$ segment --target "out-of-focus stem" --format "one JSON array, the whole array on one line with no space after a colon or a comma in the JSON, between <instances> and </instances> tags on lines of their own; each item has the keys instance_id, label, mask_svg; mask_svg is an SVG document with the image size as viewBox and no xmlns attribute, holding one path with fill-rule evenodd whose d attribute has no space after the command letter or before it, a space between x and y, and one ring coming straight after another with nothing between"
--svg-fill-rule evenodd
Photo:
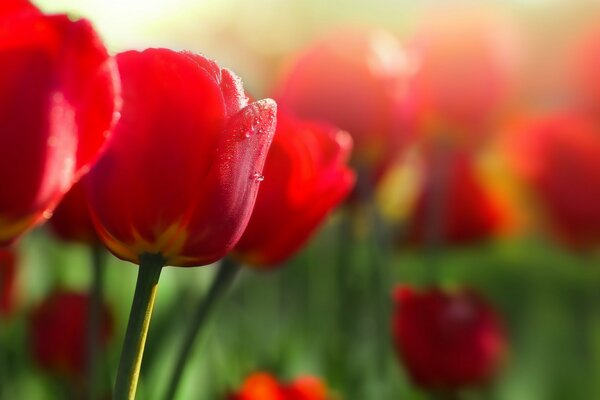
<instances>
[{"instance_id":1,"label":"out-of-focus stem","mask_svg":"<svg viewBox=\"0 0 600 400\"><path fill-rule=\"evenodd\" d=\"M216 304L222 297L232 283L240 268L240 264L230 256L223 260L215 278L212 283L206 296L202 298L197 308L195 308L196 312L186 330L183 342L177 354L177 358L165 397L165 400L174 399L186 364L191 354L195 339L202 330L209 315L214 309Z\"/></svg>"},{"instance_id":2,"label":"out-of-focus stem","mask_svg":"<svg viewBox=\"0 0 600 400\"><path fill-rule=\"evenodd\" d=\"M91 265L92 271L92 275L90 291L90 299L88 316L87 337L87 399L94 400L98 397L98 372L100 340L100 334L102 314L103 290L103 284L105 253L102 247L98 245L91 246L91 255L92 261Z\"/></svg>"}]
</instances>

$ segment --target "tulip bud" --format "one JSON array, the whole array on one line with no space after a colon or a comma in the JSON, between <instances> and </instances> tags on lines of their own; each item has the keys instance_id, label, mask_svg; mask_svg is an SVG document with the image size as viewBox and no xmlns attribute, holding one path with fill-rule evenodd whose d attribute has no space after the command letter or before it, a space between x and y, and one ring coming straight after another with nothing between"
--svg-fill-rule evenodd
<instances>
[{"instance_id":1,"label":"tulip bud","mask_svg":"<svg viewBox=\"0 0 600 400\"><path fill-rule=\"evenodd\" d=\"M263 164L275 130L276 106L272 100L262 100L248 104L240 79L230 71L203 56L164 49L149 49L143 52L132 51L119 54L117 60L122 80L124 101L121 119L115 128L111 145L85 181L91 213L102 241L119 258L139 264L140 253L159 254L172 266L192 266L209 264L222 258L236 243L248 222L261 181Z\"/></svg>"},{"instance_id":2,"label":"tulip bud","mask_svg":"<svg viewBox=\"0 0 600 400\"><path fill-rule=\"evenodd\" d=\"M347 133L327 124L300 120L280 111L277 116L278 124L275 137L265 164L264 172L266 179L262 183L250 221L242 237L234 249L236 255L251 265L261 267L272 267L292 256L307 240L334 207L335 208L346 196L354 185L354 174L346 165L352 146L352 139Z\"/></svg>"},{"instance_id":3,"label":"tulip bud","mask_svg":"<svg viewBox=\"0 0 600 400\"><path fill-rule=\"evenodd\" d=\"M89 22L85 20L71 20L67 15L44 15L26 1L11 0L0 5L0 129L0 180L4 188L0 197L0 245L6 245L38 222L50 217L54 207L71 186L93 164L109 134L119 103L118 75L114 64Z\"/></svg>"},{"instance_id":4,"label":"tulip bud","mask_svg":"<svg viewBox=\"0 0 600 400\"><path fill-rule=\"evenodd\" d=\"M39 367L54 374L76 380L80 380L85 376L87 352L86 344L88 339L86 333L90 301L89 295L80 293L64 291L57 291L44 300L34 311L30 319L29 332L32 345L31 349L32 355ZM103 306L100 329L100 344L104 349L112 335L112 318L108 308Z\"/></svg>"},{"instance_id":5,"label":"tulip bud","mask_svg":"<svg viewBox=\"0 0 600 400\"><path fill-rule=\"evenodd\" d=\"M405 286L397 287L394 293L395 309L393 319L393 336L399 357L414 383L422 388L439 391L452 391L475 386L485 385L494 377L505 353L506 347L506 340L503 327L498 314L481 296L470 290L464 290L449 292L436 288L418 290Z\"/></svg>"}]
</instances>

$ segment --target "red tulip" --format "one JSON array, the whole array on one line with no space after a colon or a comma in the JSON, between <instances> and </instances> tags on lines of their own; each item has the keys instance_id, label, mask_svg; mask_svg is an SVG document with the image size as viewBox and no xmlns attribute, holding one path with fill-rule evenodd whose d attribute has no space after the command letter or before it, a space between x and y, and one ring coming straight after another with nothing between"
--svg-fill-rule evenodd
<instances>
[{"instance_id":1,"label":"red tulip","mask_svg":"<svg viewBox=\"0 0 600 400\"><path fill-rule=\"evenodd\" d=\"M249 104L239 79L231 72L205 57L186 52L180 53L165 49L150 49L140 53L134 51L118 54L117 60L122 78L124 103L120 122L116 126L110 147L86 179L87 191L91 212L101 239L117 257L137 263L141 253L159 254L166 259L166 265L189 266L209 264L223 257L235 244L243 232L251 213L262 176L262 167L275 130L276 104L271 100L262 100Z\"/></svg>"},{"instance_id":2,"label":"red tulip","mask_svg":"<svg viewBox=\"0 0 600 400\"><path fill-rule=\"evenodd\" d=\"M325 400L328 398L327 389L321 380L312 376L305 376L294 379L296 380L283 387L284 396L285 400Z\"/></svg>"},{"instance_id":3,"label":"red tulip","mask_svg":"<svg viewBox=\"0 0 600 400\"><path fill-rule=\"evenodd\" d=\"M49 217L53 208L70 187L94 162L106 139L114 119L118 101L118 76L112 60L87 20L72 21L67 15L43 15L28 2L12 0L0 5L0 132L0 180L4 188L0 197L0 245L5 245L40 221Z\"/></svg>"},{"instance_id":4,"label":"red tulip","mask_svg":"<svg viewBox=\"0 0 600 400\"><path fill-rule=\"evenodd\" d=\"M472 386L484 385L493 378L505 354L506 342L504 331L499 315L482 297L470 290L447 292L437 288L432 288L420 291L402 285L395 290L394 295L396 306L393 318L393 334L398 354L412 380L419 386L432 390L451 391Z\"/></svg>"},{"instance_id":5,"label":"red tulip","mask_svg":"<svg viewBox=\"0 0 600 400\"><path fill-rule=\"evenodd\" d=\"M7 316L11 314L14 308L16 291L16 255L14 251L10 249L0 249L0 316Z\"/></svg>"},{"instance_id":6,"label":"red tulip","mask_svg":"<svg viewBox=\"0 0 600 400\"><path fill-rule=\"evenodd\" d=\"M443 165L432 166L431 160L425 165L425 176L408 225L407 234L410 241L422 244L428 240L428 235L435 234L442 243L453 244L460 244L487 239L507 229L511 223L511 218L506 206L494 197L478 176L473 156L467 152L450 151L434 163L444 161ZM435 216L439 217L440 221L432 221L432 202L437 202L440 208L435 210ZM431 233L429 229L437 229L440 231ZM431 224L439 224L433 228Z\"/></svg>"},{"instance_id":7,"label":"red tulip","mask_svg":"<svg viewBox=\"0 0 600 400\"><path fill-rule=\"evenodd\" d=\"M273 266L287 259L302 246L331 210L341 202L353 187L354 175L346 165L352 146L352 138L346 133L326 124L299 120L280 111L277 116L278 124L275 137L265 164L264 173L266 177L260 189L250 221L242 237L235 248L236 254L251 265L264 267Z\"/></svg>"},{"instance_id":8,"label":"red tulip","mask_svg":"<svg viewBox=\"0 0 600 400\"><path fill-rule=\"evenodd\" d=\"M417 130L426 136L458 138L476 142L484 136L488 136L490 125L508 99L515 69L516 44L514 38L514 28L494 16L479 12L459 12L453 9L451 13L440 13L440 16L428 15L423 24L417 31L411 45L412 55L417 66L411 82L411 95L417 120Z\"/></svg>"},{"instance_id":9,"label":"red tulip","mask_svg":"<svg viewBox=\"0 0 600 400\"><path fill-rule=\"evenodd\" d=\"M579 247L585 247L600 243L600 127L587 118L575 113L560 113L531 119L517 123L508 139L507 153L513 167L533 191L544 212L549 218L558 236L570 244Z\"/></svg>"},{"instance_id":10,"label":"red tulip","mask_svg":"<svg viewBox=\"0 0 600 400\"><path fill-rule=\"evenodd\" d=\"M77 380L83 377L86 371L87 343L87 337L86 332L90 299L87 294L65 291L57 291L44 300L34 311L31 316L29 328L30 332L32 356L40 367L49 372ZM106 347L112 335L112 319L108 308L103 305L100 333L100 345Z\"/></svg>"},{"instance_id":11,"label":"red tulip","mask_svg":"<svg viewBox=\"0 0 600 400\"><path fill-rule=\"evenodd\" d=\"M306 376L300 377L288 384L283 384L277 381L270 373L258 372L250 375L245 381L238 393L229 395L228 400L327 400L327 390L324 384L318 378L311 376Z\"/></svg>"},{"instance_id":12,"label":"red tulip","mask_svg":"<svg viewBox=\"0 0 600 400\"><path fill-rule=\"evenodd\" d=\"M406 111L404 107L407 77L409 69L405 53L394 37L387 32L376 30L345 29L321 38L298 56L287 70L277 90L278 101L302 118L319 119L329 122L349 132L354 139L355 147L353 162L355 166L373 171L373 179L378 180L407 144Z\"/></svg>"},{"instance_id":13,"label":"red tulip","mask_svg":"<svg viewBox=\"0 0 600 400\"><path fill-rule=\"evenodd\" d=\"M570 59L570 67L569 76L576 95L583 103L588 108L593 112L600 112L600 77L598 73L600 69L600 29L597 21L579 34L571 50Z\"/></svg>"},{"instance_id":14,"label":"red tulip","mask_svg":"<svg viewBox=\"0 0 600 400\"><path fill-rule=\"evenodd\" d=\"M99 243L99 239L95 230L88 207L83 183L80 181L73 186L61 201L55 210L52 217L49 221L49 226L55 234L63 240L81 242L91 244Z\"/></svg>"},{"instance_id":15,"label":"red tulip","mask_svg":"<svg viewBox=\"0 0 600 400\"><path fill-rule=\"evenodd\" d=\"M238 393L229 395L228 400L286 400L283 396L279 383L274 377L267 373L259 372L251 375L246 379Z\"/></svg>"}]
</instances>

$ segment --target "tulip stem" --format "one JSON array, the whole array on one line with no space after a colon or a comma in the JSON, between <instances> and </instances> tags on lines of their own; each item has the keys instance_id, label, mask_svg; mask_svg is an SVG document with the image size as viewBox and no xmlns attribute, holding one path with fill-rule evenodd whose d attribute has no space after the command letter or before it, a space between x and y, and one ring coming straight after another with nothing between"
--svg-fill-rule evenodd
<instances>
[{"instance_id":1,"label":"tulip stem","mask_svg":"<svg viewBox=\"0 0 600 400\"><path fill-rule=\"evenodd\" d=\"M93 400L97 398L98 392L98 374L99 352L102 322L103 274L105 255L103 248L98 245L91 246L92 270L92 279L90 290L90 302L88 315L87 340L88 349L87 356L87 372L88 376L87 389L87 398Z\"/></svg>"},{"instance_id":2,"label":"tulip stem","mask_svg":"<svg viewBox=\"0 0 600 400\"><path fill-rule=\"evenodd\" d=\"M165 399L170 400L174 399L187 361L192 352L193 345L205 322L218 301L227 290L232 283L240 268L240 264L230 257L226 257L223 261L211 285L207 294L201 300L199 304L195 309L195 313L186 330L183 342L178 352L174 370L166 394Z\"/></svg>"},{"instance_id":3,"label":"tulip stem","mask_svg":"<svg viewBox=\"0 0 600 400\"><path fill-rule=\"evenodd\" d=\"M158 283L162 269L165 264L165 259L159 254L151 254L145 253L140 255L140 262L136 287L120 360L114 391L114 400L133 400L135 397L141 364L147 335L157 291Z\"/></svg>"}]
</instances>

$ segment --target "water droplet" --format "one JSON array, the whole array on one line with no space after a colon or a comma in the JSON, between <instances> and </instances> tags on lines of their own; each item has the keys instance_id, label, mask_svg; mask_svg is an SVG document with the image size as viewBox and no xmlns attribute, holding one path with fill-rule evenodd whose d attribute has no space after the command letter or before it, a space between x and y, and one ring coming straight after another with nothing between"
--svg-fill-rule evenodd
<instances>
[{"instance_id":1,"label":"water droplet","mask_svg":"<svg viewBox=\"0 0 600 400\"><path fill-rule=\"evenodd\" d=\"M265 177L263 175L258 172L257 172L253 174L251 178L257 183L264 181Z\"/></svg>"},{"instance_id":2,"label":"water droplet","mask_svg":"<svg viewBox=\"0 0 600 400\"><path fill-rule=\"evenodd\" d=\"M43 213L43 217L46 219L49 219L53 216L53 212L49 210L45 210Z\"/></svg>"}]
</instances>

